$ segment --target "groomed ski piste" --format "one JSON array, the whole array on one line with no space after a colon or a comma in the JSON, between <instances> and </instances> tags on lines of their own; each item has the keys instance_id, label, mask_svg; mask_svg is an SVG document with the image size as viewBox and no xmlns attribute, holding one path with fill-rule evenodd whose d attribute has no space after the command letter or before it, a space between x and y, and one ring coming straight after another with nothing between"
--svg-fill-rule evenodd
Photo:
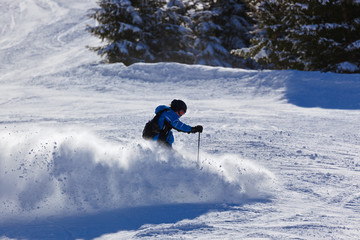
<instances>
[{"instance_id":1,"label":"groomed ski piste","mask_svg":"<svg viewBox=\"0 0 360 240\"><path fill-rule=\"evenodd\" d=\"M34 0L6 0L1 3L0 16L0 239L300 239L360 239L360 75L293 71L257 71L171 63L137 64L127 67L122 64L103 64L98 56L86 49L86 45L101 44L85 31L86 24L95 24L85 16L88 10L96 6L96 1ZM185 100L189 110L180 120L192 126L200 124L204 126L200 147L200 163L197 162L198 135L174 132L175 140L174 149L170 151L142 139L141 134L145 123L153 117L156 106L170 103L174 98Z\"/></svg>"}]
</instances>

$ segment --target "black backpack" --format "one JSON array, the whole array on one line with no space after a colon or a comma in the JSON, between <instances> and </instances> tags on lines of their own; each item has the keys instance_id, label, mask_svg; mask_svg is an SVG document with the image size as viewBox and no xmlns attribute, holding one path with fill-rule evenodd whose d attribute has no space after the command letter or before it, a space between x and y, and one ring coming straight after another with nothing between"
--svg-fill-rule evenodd
<instances>
[{"instance_id":1,"label":"black backpack","mask_svg":"<svg viewBox=\"0 0 360 240\"><path fill-rule=\"evenodd\" d=\"M155 117L151 120L147 122L143 130L142 137L145 139L149 140L153 138L158 134L160 133L162 129L160 129L158 122L159 119L162 113L170 110L167 108L158 112Z\"/></svg>"}]
</instances>

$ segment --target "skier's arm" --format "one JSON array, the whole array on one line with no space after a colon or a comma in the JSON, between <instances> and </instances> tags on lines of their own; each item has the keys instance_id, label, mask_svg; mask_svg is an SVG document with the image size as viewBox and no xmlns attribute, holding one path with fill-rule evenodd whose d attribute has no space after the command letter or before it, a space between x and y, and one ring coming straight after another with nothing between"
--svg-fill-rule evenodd
<instances>
[{"instance_id":1,"label":"skier's arm","mask_svg":"<svg viewBox=\"0 0 360 240\"><path fill-rule=\"evenodd\" d=\"M199 125L199 126L192 127L180 121L178 117L175 114L177 113L172 113L175 115L169 114L164 116L164 117L167 121L172 127L173 128L178 131L183 132L189 133L202 132L203 128L203 127Z\"/></svg>"},{"instance_id":2,"label":"skier's arm","mask_svg":"<svg viewBox=\"0 0 360 240\"><path fill-rule=\"evenodd\" d=\"M192 127L183 123L178 119L176 119L170 122L170 123L175 130L182 132L190 133L192 129Z\"/></svg>"}]
</instances>

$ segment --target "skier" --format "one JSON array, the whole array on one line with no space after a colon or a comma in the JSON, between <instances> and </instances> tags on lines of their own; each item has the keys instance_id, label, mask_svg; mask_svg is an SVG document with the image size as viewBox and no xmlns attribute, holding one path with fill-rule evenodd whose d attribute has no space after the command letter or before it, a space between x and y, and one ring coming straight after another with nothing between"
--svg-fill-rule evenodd
<instances>
[{"instance_id":1,"label":"skier","mask_svg":"<svg viewBox=\"0 0 360 240\"><path fill-rule=\"evenodd\" d=\"M171 129L175 128L174 129L181 132L190 133L203 132L203 126L199 125L192 127L181 122L179 119L182 116L186 113L187 107L185 103L181 100L174 99L169 106L162 105L158 106L155 110L156 116L150 121L146 124L143 133L143 139L151 139L171 148L174 141L173 133L172 133Z\"/></svg>"}]
</instances>

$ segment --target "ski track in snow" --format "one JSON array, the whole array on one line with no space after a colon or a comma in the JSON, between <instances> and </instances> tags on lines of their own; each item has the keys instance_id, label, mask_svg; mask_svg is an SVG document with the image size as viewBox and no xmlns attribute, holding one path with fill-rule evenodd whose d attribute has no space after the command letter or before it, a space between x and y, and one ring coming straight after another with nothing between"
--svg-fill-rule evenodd
<instances>
[{"instance_id":1,"label":"ski track in snow","mask_svg":"<svg viewBox=\"0 0 360 240\"><path fill-rule=\"evenodd\" d=\"M97 4L82 0L75 1L7 0L0 4L0 87L0 239L195 239L360 239L360 138L359 134L360 106L360 75L291 71L254 71L186 65L171 63L137 64L127 67L121 64L104 65L96 55L86 49L85 45L98 45L99 41L84 31L86 24L94 24L84 15ZM205 132L201 135L200 170L196 165L197 135L175 133L175 151L168 152L140 139L142 127L152 117L155 106L168 103L174 98L184 99L188 106L188 113L181 119L191 125L202 124Z\"/></svg>"}]
</instances>

